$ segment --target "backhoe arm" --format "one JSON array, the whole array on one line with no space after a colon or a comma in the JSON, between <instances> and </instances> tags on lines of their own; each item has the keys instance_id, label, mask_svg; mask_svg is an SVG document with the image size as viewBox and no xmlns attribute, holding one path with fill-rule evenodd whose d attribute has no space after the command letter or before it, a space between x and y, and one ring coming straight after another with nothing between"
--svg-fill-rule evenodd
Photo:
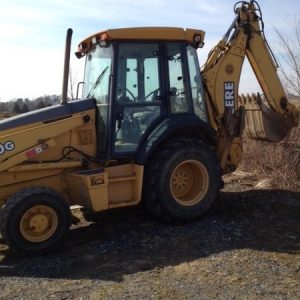
<instances>
[{"instance_id":1,"label":"backhoe arm","mask_svg":"<svg viewBox=\"0 0 300 300\"><path fill-rule=\"evenodd\" d=\"M246 2L242 1L237 3L234 9L236 16L232 24L222 39L211 51L206 62L201 70L204 83L206 100L211 124L219 133L218 153L224 170L230 165L235 169L241 156L238 152L242 152L241 147L241 136L246 125L245 130L250 138L277 142L283 139L291 128L298 123L298 114L294 106L288 102L281 82L277 73L277 64L265 38L263 30L263 23L260 8L256 1ZM257 95L239 97L238 92L240 77L245 56L247 57L264 94L264 99Z\"/></svg>"}]
</instances>

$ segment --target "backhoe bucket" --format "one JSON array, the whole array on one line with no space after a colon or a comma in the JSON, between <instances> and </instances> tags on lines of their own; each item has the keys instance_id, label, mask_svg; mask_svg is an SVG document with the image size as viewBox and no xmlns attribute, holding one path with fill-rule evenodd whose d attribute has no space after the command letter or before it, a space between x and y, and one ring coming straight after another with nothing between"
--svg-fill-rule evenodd
<instances>
[{"instance_id":1,"label":"backhoe bucket","mask_svg":"<svg viewBox=\"0 0 300 300\"><path fill-rule=\"evenodd\" d=\"M249 138L259 140L273 142L278 142L287 136L288 132L293 126L293 122L280 114L274 111L264 104L260 95L258 94L256 95L252 94L251 96L247 95L243 95L239 96L239 105L245 107L246 114L245 119L245 132Z\"/></svg>"}]
</instances>

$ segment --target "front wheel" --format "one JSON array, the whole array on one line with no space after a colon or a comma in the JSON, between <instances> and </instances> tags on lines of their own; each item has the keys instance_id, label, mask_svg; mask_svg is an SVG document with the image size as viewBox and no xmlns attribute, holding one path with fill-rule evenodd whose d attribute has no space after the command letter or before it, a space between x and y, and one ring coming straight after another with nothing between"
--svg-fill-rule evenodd
<instances>
[{"instance_id":1,"label":"front wheel","mask_svg":"<svg viewBox=\"0 0 300 300\"><path fill-rule=\"evenodd\" d=\"M42 187L31 187L18 192L8 199L6 203L2 208L0 214L0 230L3 238L12 250L22 255L29 256L46 253L60 246L64 240L69 230L71 218L70 209L67 203L54 191L50 189Z\"/></svg>"},{"instance_id":2,"label":"front wheel","mask_svg":"<svg viewBox=\"0 0 300 300\"><path fill-rule=\"evenodd\" d=\"M207 212L219 194L221 186L221 170L219 162L213 150L206 145L196 140L178 139L169 142L161 146L156 152L147 164L145 168L145 177L143 191L143 200L146 207L150 212L157 216L166 220L178 220L185 221L197 218Z\"/></svg>"}]
</instances>

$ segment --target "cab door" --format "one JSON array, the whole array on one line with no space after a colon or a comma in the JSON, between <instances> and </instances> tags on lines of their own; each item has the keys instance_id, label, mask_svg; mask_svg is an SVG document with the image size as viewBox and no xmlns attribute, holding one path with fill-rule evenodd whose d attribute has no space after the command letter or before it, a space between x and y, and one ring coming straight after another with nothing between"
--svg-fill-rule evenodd
<instances>
[{"instance_id":1,"label":"cab door","mask_svg":"<svg viewBox=\"0 0 300 300\"><path fill-rule=\"evenodd\" d=\"M127 155L135 152L144 135L148 128L162 116L162 88L160 72L161 68L161 62L160 47L159 43L135 43L125 42L119 44L117 48L115 93L113 116L113 156L118 156Z\"/></svg>"}]
</instances>

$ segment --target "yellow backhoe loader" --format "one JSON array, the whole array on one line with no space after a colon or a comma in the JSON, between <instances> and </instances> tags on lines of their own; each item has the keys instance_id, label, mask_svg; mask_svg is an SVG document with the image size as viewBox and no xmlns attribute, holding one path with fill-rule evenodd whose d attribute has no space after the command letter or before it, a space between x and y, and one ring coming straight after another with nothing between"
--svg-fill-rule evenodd
<instances>
[{"instance_id":1,"label":"yellow backhoe loader","mask_svg":"<svg viewBox=\"0 0 300 300\"><path fill-rule=\"evenodd\" d=\"M297 112L287 99L276 71L276 63L264 36L261 13L256 1L241 1L234 7L235 18L227 33L211 51L203 67L199 68L197 49L204 45L204 32L196 29L166 28L135 28L106 30L92 35L81 42L76 53L77 58L85 58L85 70L82 99L67 102L67 89L70 49L72 30L67 32L65 67L62 100L61 104L31 112L0 121L0 229L2 237L12 250L25 255L33 255L47 252L60 246L69 230L71 220L70 205L80 205L94 212L120 207L136 205L142 201L147 209L156 216L166 220L190 220L198 217L208 211L222 187L222 174L234 171L242 157L242 137L244 130L251 138L276 142L281 140L297 122ZM244 58L247 57L262 88L264 96L238 96L239 81Z\"/></svg>"}]
</instances>

